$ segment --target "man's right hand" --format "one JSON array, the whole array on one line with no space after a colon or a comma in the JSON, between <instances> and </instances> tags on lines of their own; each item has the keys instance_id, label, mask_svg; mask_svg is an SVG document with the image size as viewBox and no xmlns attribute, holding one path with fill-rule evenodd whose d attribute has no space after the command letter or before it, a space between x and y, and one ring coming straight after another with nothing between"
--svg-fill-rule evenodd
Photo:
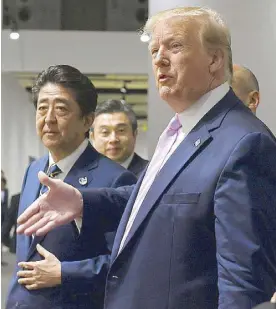
<instances>
[{"instance_id":1,"label":"man's right hand","mask_svg":"<svg viewBox=\"0 0 276 309\"><path fill-rule=\"evenodd\" d=\"M73 220L82 216L83 206L82 194L76 189L60 180L50 178L44 172L39 172L38 176L41 183L44 185L49 187L49 191L48 191L42 195L25 210L19 217L17 221L18 225L17 232L19 234L34 235L40 236L45 234L56 227L70 222Z\"/></svg>"}]
</instances>

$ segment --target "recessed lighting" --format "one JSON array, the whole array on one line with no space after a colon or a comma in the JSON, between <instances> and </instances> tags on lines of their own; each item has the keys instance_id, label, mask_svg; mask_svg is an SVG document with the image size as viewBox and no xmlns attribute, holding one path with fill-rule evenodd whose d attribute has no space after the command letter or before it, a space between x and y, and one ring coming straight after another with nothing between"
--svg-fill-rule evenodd
<instances>
[{"instance_id":1,"label":"recessed lighting","mask_svg":"<svg viewBox=\"0 0 276 309\"><path fill-rule=\"evenodd\" d=\"M18 32L14 31L13 30L10 34L10 39L15 40L19 39L20 36Z\"/></svg>"},{"instance_id":2,"label":"recessed lighting","mask_svg":"<svg viewBox=\"0 0 276 309\"><path fill-rule=\"evenodd\" d=\"M140 40L143 42L148 42L150 40L150 36L146 33L144 33L140 36Z\"/></svg>"}]
</instances>

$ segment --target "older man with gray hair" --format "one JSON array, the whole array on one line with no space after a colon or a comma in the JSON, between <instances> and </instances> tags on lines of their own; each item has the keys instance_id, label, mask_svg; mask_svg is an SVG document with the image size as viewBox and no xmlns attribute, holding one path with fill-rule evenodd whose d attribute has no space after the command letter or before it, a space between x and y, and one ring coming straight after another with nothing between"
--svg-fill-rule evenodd
<instances>
[{"instance_id":1,"label":"older man with gray hair","mask_svg":"<svg viewBox=\"0 0 276 309\"><path fill-rule=\"evenodd\" d=\"M257 118L237 99L228 82L232 72L231 40L228 29L219 14L207 8L188 7L172 9L158 13L149 19L143 30L150 36L149 48L156 84L161 98L171 107L175 114L160 137L152 159L136 186L97 190L82 191L51 179L44 174L40 174L40 181L51 188L51 196L41 196L20 218L18 232L43 234L53 227L83 215L83 232L87 228L95 214L119 211L126 205L115 239L107 281L104 309L249 309L270 299L276 285L276 181L276 139L261 121ZM112 223L103 219L103 231Z\"/></svg>"},{"instance_id":2,"label":"older man with gray hair","mask_svg":"<svg viewBox=\"0 0 276 309\"><path fill-rule=\"evenodd\" d=\"M231 80L231 85L235 93L242 102L255 114L260 101L259 84L257 79L253 72L247 68L243 66L235 64L233 67L233 76Z\"/></svg>"}]
</instances>

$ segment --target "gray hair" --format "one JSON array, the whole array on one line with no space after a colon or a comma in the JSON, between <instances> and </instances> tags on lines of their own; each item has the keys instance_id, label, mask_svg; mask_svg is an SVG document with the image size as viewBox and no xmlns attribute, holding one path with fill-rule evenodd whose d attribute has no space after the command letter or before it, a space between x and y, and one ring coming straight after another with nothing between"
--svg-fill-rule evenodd
<instances>
[{"instance_id":1,"label":"gray hair","mask_svg":"<svg viewBox=\"0 0 276 309\"><path fill-rule=\"evenodd\" d=\"M232 56L231 45L231 36L228 28L220 15L215 11L208 8L194 7L179 7L159 12L148 19L144 27L141 32L141 34L145 34L150 37L156 25L160 20L178 16L186 18L187 21L191 21L196 22L200 25L199 38L203 46L207 49L221 48L227 56L225 59L225 76L227 80L231 79L233 72Z\"/></svg>"}]
</instances>

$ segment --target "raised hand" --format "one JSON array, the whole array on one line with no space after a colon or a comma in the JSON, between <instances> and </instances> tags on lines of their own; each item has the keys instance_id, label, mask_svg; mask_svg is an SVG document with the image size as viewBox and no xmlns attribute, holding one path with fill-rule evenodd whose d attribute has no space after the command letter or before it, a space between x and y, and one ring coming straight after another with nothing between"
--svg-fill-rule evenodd
<instances>
[{"instance_id":1,"label":"raised hand","mask_svg":"<svg viewBox=\"0 0 276 309\"><path fill-rule=\"evenodd\" d=\"M50 189L42 195L27 208L19 217L17 221L18 224L17 233L29 235L35 234L38 236L44 235L51 230L56 227L70 222L74 219L82 216L83 202L81 193L76 189L60 180L49 178L44 172L39 172L38 176L41 183Z\"/></svg>"}]
</instances>

